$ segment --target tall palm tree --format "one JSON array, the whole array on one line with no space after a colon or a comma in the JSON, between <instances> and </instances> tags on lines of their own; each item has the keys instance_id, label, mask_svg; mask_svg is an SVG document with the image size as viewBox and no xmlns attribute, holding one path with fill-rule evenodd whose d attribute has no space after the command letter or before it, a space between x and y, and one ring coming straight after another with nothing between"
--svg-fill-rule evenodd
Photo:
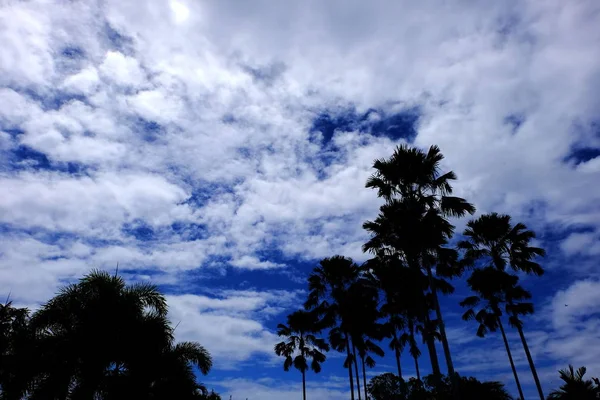
<instances>
[{"instance_id":1,"label":"tall palm tree","mask_svg":"<svg viewBox=\"0 0 600 400\"><path fill-rule=\"evenodd\" d=\"M379 286L368 271L369 266L366 262L360 269L360 277L348 288L346 300L342 305L342 317L344 326L347 326L351 337L355 370L360 400L360 379L358 369L358 361L361 361L363 380L363 388L366 398L366 366L374 367L375 361L369 354L375 354L383 358L384 352L374 341L381 341L386 335L384 325L380 322L382 314L378 308L379 294Z\"/></svg>"},{"instance_id":2,"label":"tall palm tree","mask_svg":"<svg viewBox=\"0 0 600 400\"><path fill-rule=\"evenodd\" d=\"M421 380L420 370L418 360L421 354L421 352L416 341L415 336L416 331L414 325L414 319L408 318L408 332L401 334L400 341L404 343L409 345L409 352L413 358L415 366L416 376L417 374L417 380Z\"/></svg>"},{"instance_id":3,"label":"tall palm tree","mask_svg":"<svg viewBox=\"0 0 600 400\"><path fill-rule=\"evenodd\" d=\"M351 307L352 303L351 298L348 294L351 287L357 280L360 274L360 269L351 259L341 256L334 256L322 260L318 266L314 268L308 279L309 287L308 298L304 305L306 309L315 313L321 318L320 326L324 328L331 328L329 335L329 340L332 348L341 352L346 352L346 357L344 361L344 367L348 369L351 392L351 399L354 400L354 382L352 368L355 358L352 349L351 333L352 333L350 317L352 313Z\"/></svg>"},{"instance_id":4,"label":"tall palm tree","mask_svg":"<svg viewBox=\"0 0 600 400\"><path fill-rule=\"evenodd\" d=\"M535 262L535 258L546 255L544 250L530 245L531 240L535 238L535 233L521 223L512 224L510 216L490 213L468 222L464 234L467 239L459 242L458 247L465 251L465 259L468 264L476 266L481 265L489 265L503 272L508 267L514 270L540 276L545 272L539 263ZM533 312L533 305L516 306L511 305L511 299L507 295L506 302L510 317L509 321L511 325L517 328L536 386L540 399L544 400L543 392L531 354L518 315L525 315Z\"/></svg>"},{"instance_id":5,"label":"tall palm tree","mask_svg":"<svg viewBox=\"0 0 600 400\"><path fill-rule=\"evenodd\" d=\"M467 321L475 319L478 323L477 336L484 337L489 331L494 332L498 329L500 329L507 354L519 394L521 400L523 400L524 396L505 331L502 322L502 305L506 303L506 297L505 293L512 293L511 297L514 303L529 298L528 294L518 285L518 277L496 269L492 267L486 267L486 268L475 270L467 281L468 285L476 295L470 296L461 302L460 305L469 309L463 314L463 320ZM475 308L480 305L479 311Z\"/></svg>"},{"instance_id":6,"label":"tall palm tree","mask_svg":"<svg viewBox=\"0 0 600 400\"><path fill-rule=\"evenodd\" d=\"M363 387L364 391L365 399L368 399L367 388L366 367L374 368L377 362L372 358L370 354L374 354L380 357L384 357L385 353L382 348L373 341L367 337L361 337L358 341L358 354L361 360L362 371L363 381Z\"/></svg>"},{"instance_id":7,"label":"tall palm tree","mask_svg":"<svg viewBox=\"0 0 600 400\"><path fill-rule=\"evenodd\" d=\"M398 257L380 254L376 257L368 261L367 266L373 279L381 289L385 297L384 303L381 307L381 313L387 318L386 331L391 339L389 346L394 351L398 372L399 379L403 379L400 359L402 350L409 345L409 352L414 360L416 372L420 380L420 374L418 360L421 353L415 338L419 321L423 319L425 311L425 302L424 291L428 287L427 279L419 271L406 267Z\"/></svg>"},{"instance_id":8,"label":"tall palm tree","mask_svg":"<svg viewBox=\"0 0 600 400\"><path fill-rule=\"evenodd\" d=\"M155 286L147 284L126 285L122 278L98 271L93 271L75 284L66 286L52 299L41 307L31 318L30 325L36 335L34 343L36 355L35 376L30 393L30 399L44 398L67 399L92 398L117 399L127 393L136 397L147 395L157 399L164 398L165 393L176 393L180 399L192 398L203 389L196 381L193 367L205 374L211 369L212 361L207 351L197 343L174 343L173 330L167 317L167 305L164 297Z\"/></svg>"},{"instance_id":9,"label":"tall palm tree","mask_svg":"<svg viewBox=\"0 0 600 400\"><path fill-rule=\"evenodd\" d=\"M454 369L436 288L432 273L436 260L435 255L453 234L453 227L448 221L448 217L458 217L474 213L475 207L462 198L451 196L453 189L450 182L457 178L453 172L440 173L440 164L444 157L437 146L431 146L427 152L404 145L397 147L393 155L388 159L376 160L374 164L375 172L368 180L366 186L377 190L379 196L386 200L386 205L382 206L380 215L376 221L383 230L367 223L364 227L374 234L374 238L364 246L366 250L379 249L387 247L403 254L409 266L424 269L429 279L437 319L449 375L454 378ZM405 229L399 231L397 225L406 223L401 217L407 215L397 215L398 200L404 201L406 207L413 215L411 228L419 228L411 232Z\"/></svg>"},{"instance_id":10,"label":"tall palm tree","mask_svg":"<svg viewBox=\"0 0 600 400\"><path fill-rule=\"evenodd\" d=\"M278 324L278 336L287 338L287 341L280 342L275 347L275 353L279 356L285 356L284 369L287 372L292 365L301 372L302 376L303 398L306 400L306 372L309 368L308 359L311 359L310 368L316 373L321 372L321 364L327 359L323 351L329 351L329 346L322 338L317 338L314 334L316 329L318 329L318 323L315 313L300 310L288 315L288 325Z\"/></svg>"},{"instance_id":11,"label":"tall palm tree","mask_svg":"<svg viewBox=\"0 0 600 400\"><path fill-rule=\"evenodd\" d=\"M589 380L583 379L586 372L586 367L581 367L575 371L572 365L569 365L568 369L559 370L560 378L565 382L559 389L550 393L547 400L592 400L600 398L600 385L597 379Z\"/></svg>"}]
</instances>

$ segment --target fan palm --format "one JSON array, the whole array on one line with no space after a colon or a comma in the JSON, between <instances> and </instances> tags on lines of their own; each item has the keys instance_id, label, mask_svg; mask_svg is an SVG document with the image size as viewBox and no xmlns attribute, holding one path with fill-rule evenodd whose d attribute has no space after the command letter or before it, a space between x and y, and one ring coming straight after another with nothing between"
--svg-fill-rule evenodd
<instances>
[{"instance_id":1,"label":"fan palm","mask_svg":"<svg viewBox=\"0 0 600 400\"><path fill-rule=\"evenodd\" d=\"M275 353L279 356L285 357L284 366L284 370L287 372L292 365L302 373L303 398L306 399L306 372L309 368L308 359L311 359L310 368L316 373L321 372L321 365L326 359L323 351L329 351L329 346L322 338L317 338L314 334L318 327L318 322L315 313L300 310L288 315L288 325L279 324L277 333L281 337L286 337L287 341L280 342L275 347Z\"/></svg>"},{"instance_id":2,"label":"fan palm","mask_svg":"<svg viewBox=\"0 0 600 400\"><path fill-rule=\"evenodd\" d=\"M332 348L341 352L346 352L346 357L344 361L344 367L348 369L351 392L351 399L354 400L354 382L352 370L352 366L355 361L354 353L352 351L351 334L352 330L350 318L352 314L351 299L348 293L351 286L356 283L359 276L359 267L349 258L341 256L336 256L323 259L318 266L314 268L308 279L309 287L308 298L304 305L307 310L315 312L321 319L320 326L330 328L329 339Z\"/></svg>"},{"instance_id":3,"label":"fan palm","mask_svg":"<svg viewBox=\"0 0 600 400\"><path fill-rule=\"evenodd\" d=\"M475 319L478 323L477 336L484 337L489 331L494 332L498 329L500 329L507 354L519 394L521 400L524 398L519 378L514 363L512 355L505 331L502 322L502 305L506 303L505 293L508 293L514 303L521 300L529 298L528 293L518 286L518 277L496 269L492 267L488 267L483 269L475 270L467 281L470 288L477 295L469 296L459 304L469 309L463 314L463 320L467 321ZM479 311L475 308L480 305Z\"/></svg>"},{"instance_id":4,"label":"fan palm","mask_svg":"<svg viewBox=\"0 0 600 400\"><path fill-rule=\"evenodd\" d=\"M371 241L364 246L366 250L381 249L386 248L403 254L410 267L424 268L430 280L430 286L449 375L454 377L454 369L437 294L437 289L432 278L432 272L438 251L453 234L453 227L448 221L448 217L460 217L475 211L474 206L461 198L451 196L453 189L451 183L457 177L452 171L440 174L440 164L444 157L437 146L431 146L427 152L403 145L398 147L389 159L376 160L373 166L376 171L368 180L366 186L377 190L379 196L386 201L377 220L372 223L366 223L364 227L374 235ZM411 214L413 223L407 224L403 218ZM397 230L400 224L407 225L406 229ZM404 201L404 207L398 207L398 200Z\"/></svg>"},{"instance_id":5,"label":"fan palm","mask_svg":"<svg viewBox=\"0 0 600 400\"><path fill-rule=\"evenodd\" d=\"M392 338L389 345L395 355L399 379L402 379L401 354L404 348L408 345L410 354L414 359L417 376L420 378L418 359L421 353L415 338L416 326L425 312L425 304L424 291L427 286L427 279L418 271L403 266L401 260L392 256L380 255L367 263L372 277L377 282L385 297L385 301L381 308L382 314L387 318L386 329L388 336Z\"/></svg>"},{"instance_id":6,"label":"fan palm","mask_svg":"<svg viewBox=\"0 0 600 400\"><path fill-rule=\"evenodd\" d=\"M361 276L348 290L347 295L348 302L344 302L343 314L345 325L349 327L353 348L355 369L357 381L360 381L358 370L358 359L360 358L362 366L363 380L363 388L365 395L365 399L367 398L366 389L366 365L371 368L375 366L375 361L369 354L375 354L381 357L384 357L384 351L372 340L381 341L385 336L384 324L378 323L382 315L378 309L379 287L374 279L368 274L361 274ZM365 264L362 269L364 271L369 267ZM360 395L360 384L357 385Z\"/></svg>"},{"instance_id":7,"label":"fan palm","mask_svg":"<svg viewBox=\"0 0 600 400\"><path fill-rule=\"evenodd\" d=\"M459 242L458 247L464 250L467 264L475 265L480 264L492 266L500 271L505 271L507 267L519 271L540 276L545 272L540 265L534 261L536 257L545 255L545 250L530 245L531 240L535 238L535 233L527 228L522 222L512 225L511 216L492 213L483 215L476 219L468 222L464 234L467 239ZM531 354L518 315L525 315L533 312L533 306L512 306L510 297L506 296L506 302L510 317L509 321L511 325L517 328L541 400L544 400L543 392Z\"/></svg>"},{"instance_id":8,"label":"fan palm","mask_svg":"<svg viewBox=\"0 0 600 400\"><path fill-rule=\"evenodd\" d=\"M597 379L591 380L583 379L586 372L586 367L580 367L576 372L571 364L568 368L559 371L560 378L564 381L564 384L560 386L560 388L550 393L547 400L589 400L598 399L600 396L600 386Z\"/></svg>"}]
</instances>

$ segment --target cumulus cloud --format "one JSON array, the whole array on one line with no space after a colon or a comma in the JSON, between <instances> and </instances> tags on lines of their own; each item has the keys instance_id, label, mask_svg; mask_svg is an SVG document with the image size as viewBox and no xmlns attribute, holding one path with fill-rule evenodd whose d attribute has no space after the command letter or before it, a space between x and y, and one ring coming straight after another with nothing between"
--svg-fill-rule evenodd
<instances>
[{"instance_id":1,"label":"cumulus cloud","mask_svg":"<svg viewBox=\"0 0 600 400\"><path fill-rule=\"evenodd\" d=\"M561 248L567 255L580 254L594 256L600 254L600 237L594 232L586 232L582 233L571 233L561 244Z\"/></svg>"},{"instance_id":2,"label":"cumulus cloud","mask_svg":"<svg viewBox=\"0 0 600 400\"><path fill-rule=\"evenodd\" d=\"M178 339L198 341L207 347L216 358L216 367L220 369L239 368L239 364L254 355L263 355L273 358L273 348L278 339L272 331L265 327L264 322L271 317L278 314L298 301L298 293L283 291L240 291L228 290L208 296L186 294L168 296L171 320L177 324L176 334Z\"/></svg>"}]
</instances>

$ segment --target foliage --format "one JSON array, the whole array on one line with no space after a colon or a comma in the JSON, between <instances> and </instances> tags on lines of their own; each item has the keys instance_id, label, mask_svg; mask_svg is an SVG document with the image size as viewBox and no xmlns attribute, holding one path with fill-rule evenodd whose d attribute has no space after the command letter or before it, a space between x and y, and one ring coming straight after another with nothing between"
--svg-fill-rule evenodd
<instances>
[{"instance_id":1,"label":"foliage","mask_svg":"<svg viewBox=\"0 0 600 400\"><path fill-rule=\"evenodd\" d=\"M0 399L6 397L3 393L9 393L14 392L21 393L20 388L26 387L27 383L26 374L28 365L26 361L31 357L22 357L21 355L27 353L30 346L30 330L28 329L29 317L29 311L24 308L16 308L8 301L4 304L0 304Z\"/></svg>"},{"instance_id":2,"label":"foliage","mask_svg":"<svg viewBox=\"0 0 600 400\"><path fill-rule=\"evenodd\" d=\"M315 336L314 334L317 328L317 320L315 314L300 310L293 313L288 316L288 325L278 324L278 336L287 338L288 342L280 342L275 347L275 353L279 356L285 356L284 369L287 372L292 365L297 369L304 374L309 369L309 365L306 359L311 358L310 369L317 373L321 371L321 364L326 360L326 356L321 352L329 350L329 345L322 339Z\"/></svg>"},{"instance_id":3,"label":"foliage","mask_svg":"<svg viewBox=\"0 0 600 400\"><path fill-rule=\"evenodd\" d=\"M221 400L221 396L213 390L209 393L208 393L200 395L199 400Z\"/></svg>"},{"instance_id":4,"label":"foliage","mask_svg":"<svg viewBox=\"0 0 600 400\"><path fill-rule=\"evenodd\" d=\"M560 379L564 381L564 384L557 390L551 392L547 399L550 400L590 400L600 398L600 382L597 378L587 379L583 379L586 372L586 367L580 367L575 371L573 366L569 365L568 369L559 370Z\"/></svg>"},{"instance_id":5,"label":"foliage","mask_svg":"<svg viewBox=\"0 0 600 400\"><path fill-rule=\"evenodd\" d=\"M424 378L423 382L413 378L409 379L406 383L393 374L386 373L372 378L368 386L369 393L373 400L450 400L453 398L449 379L445 376L441 378L430 375ZM462 400L512 400L511 396L506 391L500 382L482 382L472 377L461 377L458 380L458 386L459 398Z\"/></svg>"},{"instance_id":6,"label":"foliage","mask_svg":"<svg viewBox=\"0 0 600 400\"><path fill-rule=\"evenodd\" d=\"M196 369L206 375L213 364L210 355L200 344L193 342L174 343L173 330L167 318L167 305L164 297L155 286L147 284L126 285L122 278L94 270L77 283L66 286L53 298L36 311L26 323L17 323L21 345L13 338L7 350L11 358L19 359L19 368L11 368L11 374L2 373L2 399L93 399L110 400L135 398L160 399L199 399L207 390L196 381ZM15 331L15 322L26 318L26 313L21 311L17 318L13 318L8 332ZM2 337L6 338L7 324L2 318Z\"/></svg>"},{"instance_id":7,"label":"foliage","mask_svg":"<svg viewBox=\"0 0 600 400\"><path fill-rule=\"evenodd\" d=\"M391 373L383 373L385 374L378 375L372 378L367 386L367 390L372 400L398 400L402 399L401 383L402 383L399 377Z\"/></svg>"}]
</instances>

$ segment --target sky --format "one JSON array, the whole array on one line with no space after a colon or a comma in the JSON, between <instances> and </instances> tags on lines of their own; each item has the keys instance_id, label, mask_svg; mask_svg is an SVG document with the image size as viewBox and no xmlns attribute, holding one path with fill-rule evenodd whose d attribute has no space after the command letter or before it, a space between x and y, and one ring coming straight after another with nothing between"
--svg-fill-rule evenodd
<instances>
[{"instance_id":1,"label":"sky","mask_svg":"<svg viewBox=\"0 0 600 400\"><path fill-rule=\"evenodd\" d=\"M67 283L75 281L91 269L118 270L130 282L153 281L166 293L178 340L197 340L213 354L214 368L202 381L228 398L270 400L301 397L299 372L284 372L272 349L277 340L276 325L305 300L307 275L320 259L340 253L361 262L369 258L360 249L368 237L361 224L376 215L380 202L373 191L363 188L375 159L390 156L397 144L407 143L424 149L437 143L445 156L443 168L457 172L456 192L476 205L478 214L494 211L511 215L538 233L536 244L549 251L541 262L547 272L543 278L525 278L522 283L534 293L536 314L525 321L525 331L546 392L559 385L557 368L586 365L591 376L600 376L600 4L595 0L460 0L452 1L338 0L268 1L202 0L96 1L1 0L0 8L0 296L34 309ZM476 326L461 321L458 303L467 293L459 280L456 293L441 300L456 367L460 374L500 380L516 393L500 336L475 337ZM340 354L331 353L321 375L308 374L308 395L313 400L348 399L348 383ZM508 335L527 398L536 394L516 333ZM368 376L395 370L393 359L386 356ZM415 373L408 355L401 361L407 377ZM420 363L425 373L430 369L425 351ZM467 221L455 220L459 233Z\"/></svg>"}]
</instances>

